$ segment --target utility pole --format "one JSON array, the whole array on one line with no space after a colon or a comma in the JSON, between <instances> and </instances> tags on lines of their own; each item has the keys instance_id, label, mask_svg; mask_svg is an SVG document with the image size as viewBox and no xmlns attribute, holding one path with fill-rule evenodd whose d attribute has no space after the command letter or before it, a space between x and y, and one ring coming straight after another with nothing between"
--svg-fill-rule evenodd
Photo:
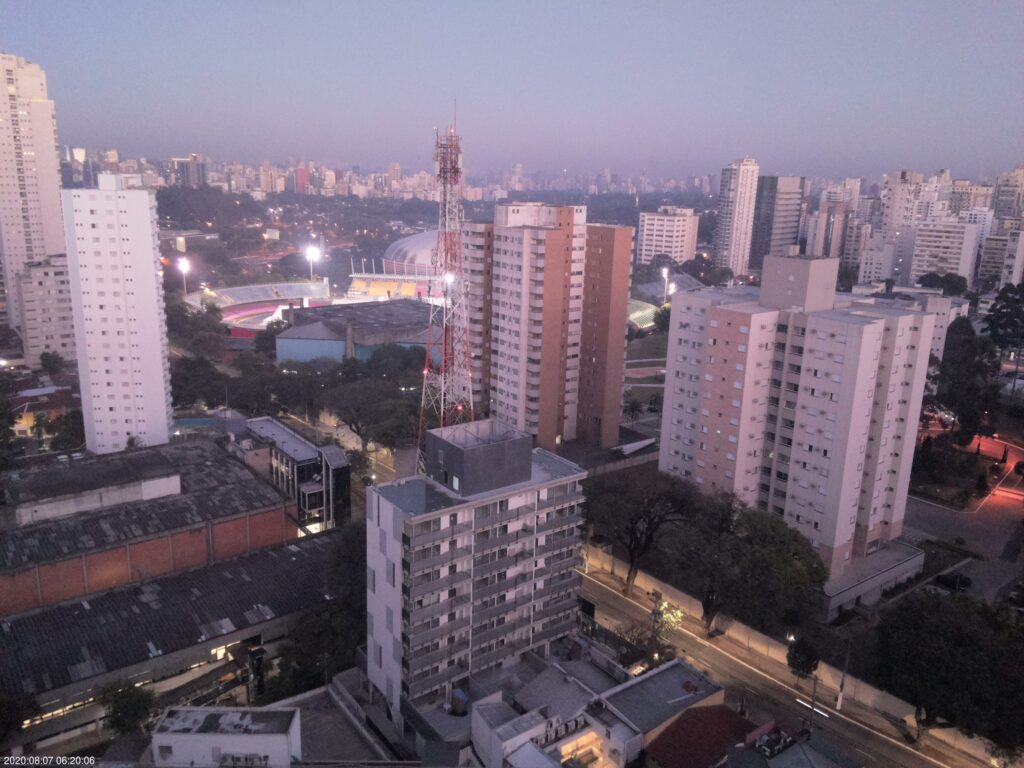
<instances>
[{"instance_id":1,"label":"utility pole","mask_svg":"<svg viewBox=\"0 0 1024 768\"><path fill-rule=\"evenodd\" d=\"M846 649L844 663L836 703L836 710L841 711L843 702L845 682L847 674L850 659L852 642L848 637L846 640Z\"/></svg>"}]
</instances>

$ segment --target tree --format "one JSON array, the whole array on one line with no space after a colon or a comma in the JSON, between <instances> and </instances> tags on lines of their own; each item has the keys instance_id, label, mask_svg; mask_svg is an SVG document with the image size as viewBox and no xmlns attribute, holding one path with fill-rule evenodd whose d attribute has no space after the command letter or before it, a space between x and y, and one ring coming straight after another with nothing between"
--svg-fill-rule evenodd
<instances>
[{"instance_id":1,"label":"tree","mask_svg":"<svg viewBox=\"0 0 1024 768\"><path fill-rule=\"evenodd\" d=\"M1024 636L1021 627L1007 611L969 598L944 596L915 592L901 600L899 608L885 612L878 628L877 656L879 681L888 691L914 705L919 735L925 729L945 721L992 739L999 750L1012 750L1024 743Z\"/></svg>"},{"instance_id":2,"label":"tree","mask_svg":"<svg viewBox=\"0 0 1024 768\"><path fill-rule=\"evenodd\" d=\"M333 676L354 663L356 650L366 637L366 529L364 520L357 517L344 526L338 535L325 570L324 591L328 598L325 604L304 614L290 633L288 642L282 650L278 679L268 681L266 694L261 703L292 695L328 683Z\"/></svg>"},{"instance_id":3,"label":"tree","mask_svg":"<svg viewBox=\"0 0 1024 768\"><path fill-rule=\"evenodd\" d=\"M85 436L83 416L81 410L72 410L58 416L52 423L52 427L54 434L50 442L50 449L56 451L65 451L79 449L85 445Z\"/></svg>"},{"instance_id":4,"label":"tree","mask_svg":"<svg viewBox=\"0 0 1024 768\"><path fill-rule=\"evenodd\" d=\"M215 406L223 404L228 377L216 369L210 361L203 358L179 357L171 361L171 384L173 404L179 408L202 402L209 406Z\"/></svg>"},{"instance_id":5,"label":"tree","mask_svg":"<svg viewBox=\"0 0 1024 768\"><path fill-rule=\"evenodd\" d=\"M626 553L628 564L624 593L629 595L644 558L656 548L668 528L681 522L697 494L694 486L664 473L658 473L652 478L648 472L627 471L604 475L585 481L587 521L595 530L618 544Z\"/></svg>"},{"instance_id":6,"label":"tree","mask_svg":"<svg viewBox=\"0 0 1024 768\"><path fill-rule=\"evenodd\" d=\"M352 477L361 478L367 474L369 470L369 459L366 453L361 450L349 450L347 454L349 462L350 473Z\"/></svg>"},{"instance_id":7,"label":"tree","mask_svg":"<svg viewBox=\"0 0 1024 768\"><path fill-rule=\"evenodd\" d=\"M729 494L702 496L693 513L678 530L673 546L677 554L671 567L671 578L679 587L700 597L706 630L710 633L715 618L724 611L764 632L776 633L783 629L798 626L807 619L813 594L823 586L829 574L819 556L803 536L792 529L777 515L747 508Z\"/></svg>"},{"instance_id":8,"label":"tree","mask_svg":"<svg viewBox=\"0 0 1024 768\"><path fill-rule=\"evenodd\" d=\"M193 352L197 357L209 360L215 362L219 362L224 356L226 349L226 335L222 332L201 331L192 340L190 347Z\"/></svg>"},{"instance_id":9,"label":"tree","mask_svg":"<svg viewBox=\"0 0 1024 768\"><path fill-rule=\"evenodd\" d=\"M59 374L64 368L66 363L65 359L58 353L49 351L41 353L40 360L40 365L44 372L52 378Z\"/></svg>"},{"instance_id":10,"label":"tree","mask_svg":"<svg viewBox=\"0 0 1024 768\"><path fill-rule=\"evenodd\" d=\"M100 692L99 701L106 711L107 724L118 735L129 735L141 733L152 714L155 704L155 694L150 690L127 683L119 683L111 686Z\"/></svg>"},{"instance_id":11,"label":"tree","mask_svg":"<svg viewBox=\"0 0 1024 768\"><path fill-rule=\"evenodd\" d=\"M998 379L1000 364L992 339L977 336L967 318L958 318L947 328L947 337L937 383L936 400L956 412L959 423L961 442L966 445L982 428L986 411L993 418L999 403L1000 387Z\"/></svg>"},{"instance_id":12,"label":"tree","mask_svg":"<svg viewBox=\"0 0 1024 768\"><path fill-rule=\"evenodd\" d=\"M655 329L660 332L668 332L670 325L671 309L668 304L657 309L654 315L654 321Z\"/></svg>"},{"instance_id":13,"label":"tree","mask_svg":"<svg viewBox=\"0 0 1024 768\"><path fill-rule=\"evenodd\" d=\"M857 269L849 266L840 266L837 275L837 291L846 292L850 292L852 288L857 282L859 276Z\"/></svg>"},{"instance_id":14,"label":"tree","mask_svg":"<svg viewBox=\"0 0 1024 768\"><path fill-rule=\"evenodd\" d=\"M1020 368L1020 356L1024 346L1024 281L1016 286L1008 283L998 293L985 319L985 329L991 339L1003 352L1014 351L1015 373L1011 386L1011 391L1015 391L1016 383Z\"/></svg>"},{"instance_id":15,"label":"tree","mask_svg":"<svg viewBox=\"0 0 1024 768\"><path fill-rule=\"evenodd\" d=\"M373 436L373 429L386 417L387 401L397 399L397 389L378 381L367 379L362 379L349 384L338 387L326 393L324 397L326 406L361 440L361 449L366 452L368 444Z\"/></svg>"},{"instance_id":16,"label":"tree","mask_svg":"<svg viewBox=\"0 0 1024 768\"><path fill-rule=\"evenodd\" d=\"M631 396L626 402L623 408L623 413L630 422L634 424L643 412L643 407L639 400Z\"/></svg>"},{"instance_id":17,"label":"tree","mask_svg":"<svg viewBox=\"0 0 1024 768\"><path fill-rule=\"evenodd\" d=\"M8 735L22 731L24 722L39 714L39 706L33 698L20 694L12 693L0 689L0 744Z\"/></svg>"},{"instance_id":18,"label":"tree","mask_svg":"<svg viewBox=\"0 0 1024 768\"><path fill-rule=\"evenodd\" d=\"M51 432L53 425L46 412L37 412L34 417L33 424L31 430L33 437L38 440L43 440L45 436Z\"/></svg>"},{"instance_id":19,"label":"tree","mask_svg":"<svg viewBox=\"0 0 1024 768\"><path fill-rule=\"evenodd\" d=\"M288 323L279 320L275 320L267 324L264 329L258 332L254 341L255 351L260 354L272 360L276 358L276 336L289 327Z\"/></svg>"},{"instance_id":20,"label":"tree","mask_svg":"<svg viewBox=\"0 0 1024 768\"><path fill-rule=\"evenodd\" d=\"M787 662L792 671L801 678L811 677L816 671L820 660L820 655L816 648L810 641L803 637L799 637L790 644L787 653Z\"/></svg>"},{"instance_id":21,"label":"tree","mask_svg":"<svg viewBox=\"0 0 1024 768\"><path fill-rule=\"evenodd\" d=\"M962 296L967 290L968 286L966 278L955 273L947 273L941 274L932 272L921 276L918 280L918 284L923 287L934 288L942 288L944 296Z\"/></svg>"}]
</instances>

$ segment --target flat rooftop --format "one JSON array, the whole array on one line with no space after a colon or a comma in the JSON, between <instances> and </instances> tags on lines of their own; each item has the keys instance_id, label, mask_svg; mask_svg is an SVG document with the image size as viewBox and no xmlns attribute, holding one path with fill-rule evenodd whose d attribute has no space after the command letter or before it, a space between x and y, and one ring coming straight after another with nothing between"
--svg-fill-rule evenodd
<instances>
[{"instance_id":1,"label":"flat rooftop","mask_svg":"<svg viewBox=\"0 0 1024 768\"><path fill-rule=\"evenodd\" d=\"M528 433L519 430L493 419L484 419L430 430L431 433L456 446L464 448L469 448L497 444L508 441L528 437Z\"/></svg>"},{"instance_id":2,"label":"flat rooftop","mask_svg":"<svg viewBox=\"0 0 1024 768\"><path fill-rule=\"evenodd\" d=\"M186 650L207 643L219 643L221 637L244 630L247 636L257 634L264 623L316 607L324 602L323 574L339 533L328 532L203 568L104 593L86 600L78 600L0 621L0 642L5 660L0 666L0 689L36 696L113 671L128 669L159 656Z\"/></svg>"},{"instance_id":3,"label":"flat rooftop","mask_svg":"<svg viewBox=\"0 0 1024 768\"><path fill-rule=\"evenodd\" d=\"M430 305L424 301L407 298L333 305L307 308L296 308L293 312L293 326L280 334L280 338L305 338L303 326L320 322L343 337L348 325L363 333L375 333L384 331L401 332L425 332L429 324Z\"/></svg>"},{"instance_id":4,"label":"flat rooftop","mask_svg":"<svg viewBox=\"0 0 1024 768\"><path fill-rule=\"evenodd\" d=\"M122 504L47 520L21 527L0 527L0 573L123 545L128 541L155 536L208 522L280 506L287 501L273 486L208 438L198 438L144 450L147 466L169 468L181 477L181 494ZM60 482L64 472L78 469L78 464L103 467L103 462L72 461L68 467L61 465L47 466L42 474ZM112 463L118 467L121 462L115 458Z\"/></svg>"},{"instance_id":5,"label":"flat rooftop","mask_svg":"<svg viewBox=\"0 0 1024 768\"><path fill-rule=\"evenodd\" d=\"M28 504L101 489L131 484L177 474L180 462L178 453L161 450L166 446L71 460L64 463L54 462L8 472L4 478L7 501L13 505Z\"/></svg>"},{"instance_id":6,"label":"flat rooftop","mask_svg":"<svg viewBox=\"0 0 1024 768\"><path fill-rule=\"evenodd\" d=\"M676 659L628 681L602 695L603 699L617 712L643 733L647 733L683 711L720 690L719 686L693 668Z\"/></svg>"},{"instance_id":7,"label":"flat rooftop","mask_svg":"<svg viewBox=\"0 0 1024 768\"><path fill-rule=\"evenodd\" d=\"M315 445L277 420L270 417L251 418L247 422L247 429L258 437L273 442L277 449L293 460L300 463L317 459L319 454Z\"/></svg>"},{"instance_id":8,"label":"flat rooftop","mask_svg":"<svg viewBox=\"0 0 1024 768\"><path fill-rule=\"evenodd\" d=\"M830 598L838 597L842 592L851 589L873 578L892 572L897 576L917 558L923 558L924 551L898 538L885 543L876 551L864 557L851 557L848 566L842 575L827 582L823 588L824 594Z\"/></svg>"},{"instance_id":9,"label":"flat rooftop","mask_svg":"<svg viewBox=\"0 0 1024 768\"><path fill-rule=\"evenodd\" d=\"M154 728L154 733L196 734L228 734L232 735L273 734L287 734L297 715L297 709L218 708L212 707L169 708Z\"/></svg>"},{"instance_id":10,"label":"flat rooftop","mask_svg":"<svg viewBox=\"0 0 1024 768\"><path fill-rule=\"evenodd\" d=\"M532 487L586 474L579 466L544 449L538 448L532 450L531 475L530 480L468 496L460 496L442 485L424 476L416 476L373 487L375 492L410 516L422 515L478 501L517 493Z\"/></svg>"}]
</instances>

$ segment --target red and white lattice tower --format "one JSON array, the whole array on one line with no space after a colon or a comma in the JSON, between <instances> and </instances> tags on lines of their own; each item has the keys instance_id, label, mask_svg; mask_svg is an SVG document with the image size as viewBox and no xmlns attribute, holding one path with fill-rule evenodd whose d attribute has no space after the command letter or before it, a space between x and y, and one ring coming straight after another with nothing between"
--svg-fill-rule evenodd
<instances>
[{"instance_id":1,"label":"red and white lattice tower","mask_svg":"<svg viewBox=\"0 0 1024 768\"><path fill-rule=\"evenodd\" d=\"M463 214L461 201L462 159L460 138L452 125L447 132L436 134L434 159L436 180L440 195L438 232L436 247L432 255L432 273L428 291L428 300L431 306L419 428L419 447L421 470L426 431L437 426L445 426L473 420L470 353L468 346L468 323L466 307L466 285L462 261L462 236Z\"/></svg>"}]
</instances>

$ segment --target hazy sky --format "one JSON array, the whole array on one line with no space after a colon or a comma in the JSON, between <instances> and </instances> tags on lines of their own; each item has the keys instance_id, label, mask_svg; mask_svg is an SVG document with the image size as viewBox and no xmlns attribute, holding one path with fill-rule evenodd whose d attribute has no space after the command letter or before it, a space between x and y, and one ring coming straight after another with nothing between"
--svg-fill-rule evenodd
<instances>
[{"instance_id":1,"label":"hazy sky","mask_svg":"<svg viewBox=\"0 0 1024 768\"><path fill-rule=\"evenodd\" d=\"M61 142L159 158L195 151L221 159L315 159L374 168L395 159L408 169L429 168L433 126L449 122L455 97L469 172L509 167L516 160L533 169L591 172L605 166L631 174L645 167L651 176L712 172L744 153L758 158L763 172L871 176L904 167L927 171L949 166L956 176L991 176L1024 160L1024 2L918 0L624 2L426 2L154 0L0 0L0 48L39 63L47 70Z\"/></svg>"}]
</instances>

